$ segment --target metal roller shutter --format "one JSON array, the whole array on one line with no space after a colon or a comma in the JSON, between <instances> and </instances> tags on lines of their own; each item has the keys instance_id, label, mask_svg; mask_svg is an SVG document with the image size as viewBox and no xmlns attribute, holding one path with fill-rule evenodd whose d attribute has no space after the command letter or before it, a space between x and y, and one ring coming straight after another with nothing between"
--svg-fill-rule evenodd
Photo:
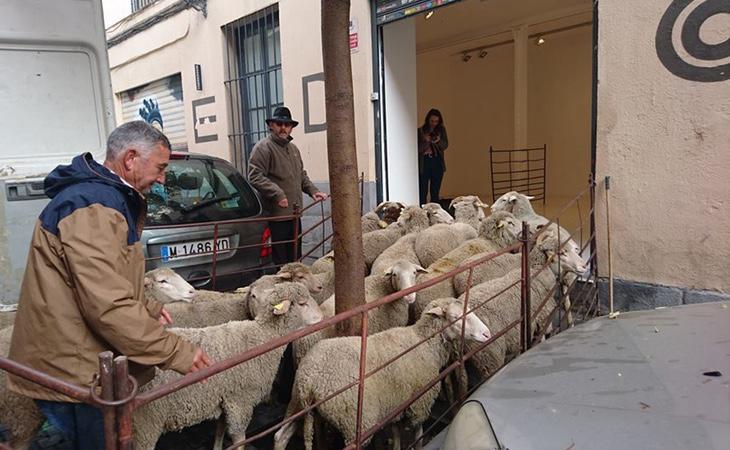
<instances>
[{"instance_id":1,"label":"metal roller shutter","mask_svg":"<svg viewBox=\"0 0 730 450\"><path fill-rule=\"evenodd\" d=\"M120 93L122 104L122 116L123 122L135 120L144 120L161 129L169 139L174 150L187 150L183 94L180 74L176 74Z\"/></svg>"}]
</instances>

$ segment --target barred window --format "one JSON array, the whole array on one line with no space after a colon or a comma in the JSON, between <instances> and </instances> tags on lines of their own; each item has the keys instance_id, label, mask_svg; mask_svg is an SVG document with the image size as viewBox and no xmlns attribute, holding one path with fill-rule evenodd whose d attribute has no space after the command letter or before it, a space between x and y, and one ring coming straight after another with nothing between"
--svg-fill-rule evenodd
<instances>
[{"instance_id":1,"label":"barred window","mask_svg":"<svg viewBox=\"0 0 730 450\"><path fill-rule=\"evenodd\" d=\"M231 128L229 137L233 150L233 161L236 167L247 176L248 172L248 162L252 148L256 142L267 135L268 130L264 120L272 113L274 108L283 105L283 96L278 5L274 5L224 26L227 48L227 78L225 83L229 97Z\"/></svg>"}]
</instances>

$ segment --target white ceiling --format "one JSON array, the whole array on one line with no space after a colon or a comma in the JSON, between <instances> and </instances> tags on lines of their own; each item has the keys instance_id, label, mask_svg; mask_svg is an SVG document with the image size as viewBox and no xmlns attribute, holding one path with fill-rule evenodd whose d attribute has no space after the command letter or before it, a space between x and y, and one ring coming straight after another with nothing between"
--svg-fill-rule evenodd
<instances>
[{"instance_id":1,"label":"white ceiling","mask_svg":"<svg viewBox=\"0 0 730 450\"><path fill-rule=\"evenodd\" d=\"M532 25L531 30L540 32L584 21L591 18L592 0L462 0L451 5L437 9L430 19L425 20L425 15L421 14L411 19L416 21L417 35L417 46L419 52L470 41L476 41L501 32L507 31L512 27L522 24Z\"/></svg>"}]
</instances>

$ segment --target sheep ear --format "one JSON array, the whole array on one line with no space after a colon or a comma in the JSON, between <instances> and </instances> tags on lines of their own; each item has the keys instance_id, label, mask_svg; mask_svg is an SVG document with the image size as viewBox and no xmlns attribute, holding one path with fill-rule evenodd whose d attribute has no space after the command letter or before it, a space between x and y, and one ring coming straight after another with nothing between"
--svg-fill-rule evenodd
<instances>
[{"instance_id":1,"label":"sheep ear","mask_svg":"<svg viewBox=\"0 0 730 450\"><path fill-rule=\"evenodd\" d=\"M293 275L291 272L282 272L276 274L276 277L283 280L288 280L292 279Z\"/></svg>"},{"instance_id":2,"label":"sheep ear","mask_svg":"<svg viewBox=\"0 0 730 450\"><path fill-rule=\"evenodd\" d=\"M235 290L236 293L247 295L251 289L250 285L245 287L240 287Z\"/></svg>"},{"instance_id":3,"label":"sheep ear","mask_svg":"<svg viewBox=\"0 0 730 450\"><path fill-rule=\"evenodd\" d=\"M383 210L387 203L387 201L383 201L385 202L382 202L378 205L377 206L374 211L376 213L378 213L382 211Z\"/></svg>"},{"instance_id":4,"label":"sheep ear","mask_svg":"<svg viewBox=\"0 0 730 450\"><path fill-rule=\"evenodd\" d=\"M144 279L144 285L145 287L149 287L153 282L154 281L150 278L152 277L145 276Z\"/></svg>"},{"instance_id":5,"label":"sheep ear","mask_svg":"<svg viewBox=\"0 0 730 450\"><path fill-rule=\"evenodd\" d=\"M427 314L439 317L443 317L445 314L445 312L443 308L439 306L436 306L426 311L426 315Z\"/></svg>"},{"instance_id":6,"label":"sheep ear","mask_svg":"<svg viewBox=\"0 0 730 450\"><path fill-rule=\"evenodd\" d=\"M393 268L392 266L390 267L384 271L384 275L386 276L390 276L393 275Z\"/></svg>"},{"instance_id":7,"label":"sheep ear","mask_svg":"<svg viewBox=\"0 0 730 450\"><path fill-rule=\"evenodd\" d=\"M291 303L289 300L285 300L280 303L273 305L272 304L273 314L276 315L281 315L285 314L289 311Z\"/></svg>"},{"instance_id":8,"label":"sheep ear","mask_svg":"<svg viewBox=\"0 0 730 450\"><path fill-rule=\"evenodd\" d=\"M416 265L415 268L417 273L428 273L428 270L419 265Z\"/></svg>"},{"instance_id":9,"label":"sheep ear","mask_svg":"<svg viewBox=\"0 0 730 450\"><path fill-rule=\"evenodd\" d=\"M407 206L403 203L399 202L395 202L401 210L405 209L406 207Z\"/></svg>"},{"instance_id":10,"label":"sheep ear","mask_svg":"<svg viewBox=\"0 0 730 450\"><path fill-rule=\"evenodd\" d=\"M452 200L449 205L449 208L452 208L455 204L461 202L463 198L463 196L459 196L453 199Z\"/></svg>"},{"instance_id":11,"label":"sheep ear","mask_svg":"<svg viewBox=\"0 0 730 450\"><path fill-rule=\"evenodd\" d=\"M500 229L504 227L504 221L498 221L495 228Z\"/></svg>"},{"instance_id":12,"label":"sheep ear","mask_svg":"<svg viewBox=\"0 0 730 450\"><path fill-rule=\"evenodd\" d=\"M508 202L513 203L517 201L517 196L515 195L511 195L508 200Z\"/></svg>"},{"instance_id":13,"label":"sheep ear","mask_svg":"<svg viewBox=\"0 0 730 450\"><path fill-rule=\"evenodd\" d=\"M378 221L378 225L382 230L382 228L386 228L388 225L388 223L382 220L380 220Z\"/></svg>"},{"instance_id":14,"label":"sheep ear","mask_svg":"<svg viewBox=\"0 0 730 450\"><path fill-rule=\"evenodd\" d=\"M533 196L529 196L525 195L525 198L528 200L532 200L536 197Z\"/></svg>"}]
</instances>

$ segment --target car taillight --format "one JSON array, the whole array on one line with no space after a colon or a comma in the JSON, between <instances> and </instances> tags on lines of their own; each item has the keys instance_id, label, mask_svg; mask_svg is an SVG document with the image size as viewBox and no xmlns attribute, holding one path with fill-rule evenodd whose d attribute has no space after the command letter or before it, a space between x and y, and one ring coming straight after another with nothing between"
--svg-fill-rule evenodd
<instances>
[{"instance_id":1,"label":"car taillight","mask_svg":"<svg viewBox=\"0 0 730 450\"><path fill-rule=\"evenodd\" d=\"M271 239L271 232L269 227L266 227L263 232L261 241L262 245L260 252L260 257L264 258L270 256L272 252Z\"/></svg>"}]
</instances>

